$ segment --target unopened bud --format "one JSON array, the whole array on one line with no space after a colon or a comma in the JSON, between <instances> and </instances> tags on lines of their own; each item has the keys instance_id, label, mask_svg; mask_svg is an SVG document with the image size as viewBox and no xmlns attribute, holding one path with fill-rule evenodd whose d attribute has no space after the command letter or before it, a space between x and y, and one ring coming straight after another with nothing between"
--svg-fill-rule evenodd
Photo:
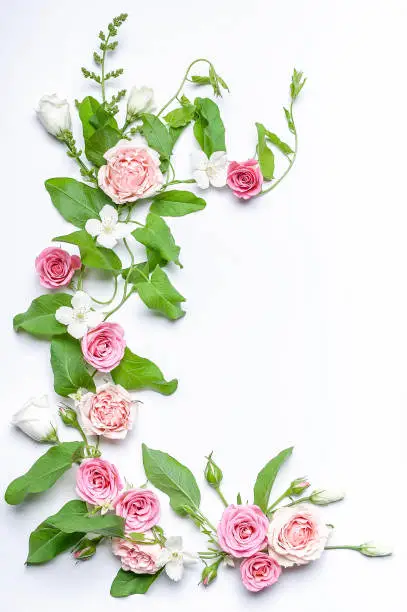
<instances>
[{"instance_id":1,"label":"unopened bud","mask_svg":"<svg viewBox=\"0 0 407 612\"><path fill-rule=\"evenodd\" d=\"M371 541L363 544L360 547L360 551L363 555L371 557L379 557L392 555L392 549L389 547L384 545L380 545L377 543Z\"/></svg>"},{"instance_id":2,"label":"unopened bud","mask_svg":"<svg viewBox=\"0 0 407 612\"><path fill-rule=\"evenodd\" d=\"M217 464L213 461L212 456L213 453L211 452L207 459L208 459L204 474L207 482L212 486L218 488L223 479L223 475L222 471Z\"/></svg>"},{"instance_id":3,"label":"unopened bud","mask_svg":"<svg viewBox=\"0 0 407 612\"><path fill-rule=\"evenodd\" d=\"M302 494L310 485L310 484L306 479L305 477L295 479L291 484L290 487L290 495L298 496Z\"/></svg>"},{"instance_id":4,"label":"unopened bud","mask_svg":"<svg viewBox=\"0 0 407 612\"><path fill-rule=\"evenodd\" d=\"M311 493L310 498L310 502L316 505L320 505L322 506L337 502L342 500L345 496L344 492L340 491L316 490Z\"/></svg>"},{"instance_id":5,"label":"unopened bud","mask_svg":"<svg viewBox=\"0 0 407 612\"><path fill-rule=\"evenodd\" d=\"M206 566L203 570L201 576L202 580L201 581L204 586L207 586L216 579L219 565L219 561L209 566Z\"/></svg>"},{"instance_id":6,"label":"unopened bud","mask_svg":"<svg viewBox=\"0 0 407 612\"><path fill-rule=\"evenodd\" d=\"M73 554L74 558L78 560L86 560L94 556L96 552L97 548L97 540L93 540L86 538L79 542L76 548L74 549Z\"/></svg>"},{"instance_id":7,"label":"unopened bud","mask_svg":"<svg viewBox=\"0 0 407 612\"><path fill-rule=\"evenodd\" d=\"M78 424L78 420L77 415L75 410L68 406L61 404L59 407L59 414L61 419L65 425L75 428L77 428Z\"/></svg>"}]
</instances>

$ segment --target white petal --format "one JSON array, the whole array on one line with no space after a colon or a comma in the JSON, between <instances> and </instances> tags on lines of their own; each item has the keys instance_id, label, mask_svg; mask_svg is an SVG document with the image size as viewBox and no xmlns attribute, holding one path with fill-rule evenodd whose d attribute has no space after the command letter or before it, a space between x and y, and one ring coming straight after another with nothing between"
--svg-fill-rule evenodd
<instances>
[{"instance_id":1,"label":"white petal","mask_svg":"<svg viewBox=\"0 0 407 612\"><path fill-rule=\"evenodd\" d=\"M209 179L207 174L206 171L200 170L195 170L192 174L193 178L195 179L198 186L202 189L207 189L209 186Z\"/></svg>"},{"instance_id":2,"label":"white petal","mask_svg":"<svg viewBox=\"0 0 407 612\"><path fill-rule=\"evenodd\" d=\"M92 303L90 297L86 292L82 291L77 291L72 298L72 306L75 310L80 309L90 309Z\"/></svg>"},{"instance_id":3,"label":"white petal","mask_svg":"<svg viewBox=\"0 0 407 612\"><path fill-rule=\"evenodd\" d=\"M227 166L223 167L217 167L213 168L209 176L209 180L212 186L219 188L225 186L227 179Z\"/></svg>"},{"instance_id":4,"label":"white petal","mask_svg":"<svg viewBox=\"0 0 407 612\"><path fill-rule=\"evenodd\" d=\"M223 151L215 151L210 157L210 163L215 165L218 166L222 166L227 165L227 156L225 152Z\"/></svg>"},{"instance_id":5,"label":"white petal","mask_svg":"<svg viewBox=\"0 0 407 612\"><path fill-rule=\"evenodd\" d=\"M106 233L102 232L97 238L97 243L103 247L111 249L115 247L117 243L117 239L113 233Z\"/></svg>"},{"instance_id":6,"label":"white petal","mask_svg":"<svg viewBox=\"0 0 407 612\"><path fill-rule=\"evenodd\" d=\"M86 320L88 327L92 328L97 326L98 325L102 322L104 317L104 313L100 311L90 311L87 315Z\"/></svg>"},{"instance_id":7,"label":"white petal","mask_svg":"<svg viewBox=\"0 0 407 612\"><path fill-rule=\"evenodd\" d=\"M72 322L73 318L73 308L65 306L64 306L62 307L61 307L56 310L55 317L57 321L64 325L68 325Z\"/></svg>"},{"instance_id":8,"label":"white petal","mask_svg":"<svg viewBox=\"0 0 407 612\"><path fill-rule=\"evenodd\" d=\"M134 227L132 227L136 224L124 223L121 222L117 223L114 229L114 234L117 239L123 238L127 236L133 231Z\"/></svg>"},{"instance_id":9,"label":"white petal","mask_svg":"<svg viewBox=\"0 0 407 612\"><path fill-rule=\"evenodd\" d=\"M102 221L102 222L112 224L112 225L117 223L118 219L118 213L116 209L112 205L106 204L101 210L99 214Z\"/></svg>"},{"instance_id":10,"label":"white petal","mask_svg":"<svg viewBox=\"0 0 407 612\"><path fill-rule=\"evenodd\" d=\"M195 554L184 551L183 554L183 559L185 564L189 564L197 562L199 558L199 556Z\"/></svg>"},{"instance_id":11,"label":"white petal","mask_svg":"<svg viewBox=\"0 0 407 612\"><path fill-rule=\"evenodd\" d=\"M181 552L182 550L182 537L180 536L171 536L167 538L165 546L171 552Z\"/></svg>"},{"instance_id":12,"label":"white petal","mask_svg":"<svg viewBox=\"0 0 407 612\"><path fill-rule=\"evenodd\" d=\"M86 222L85 227L85 229L90 235L94 237L98 235L102 232L103 228L101 221L97 219L90 219Z\"/></svg>"},{"instance_id":13,"label":"white petal","mask_svg":"<svg viewBox=\"0 0 407 612\"><path fill-rule=\"evenodd\" d=\"M83 337L86 333L88 329L88 325L84 322L74 321L68 325L67 330L70 335L77 339L79 339Z\"/></svg>"},{"instance_id":14,"label":"white petal","mask_svg":"<svg viewBox=\"0 0 407 612\"><path fill-rule=\"evenodd\" d=\"M209 161L207 156L203 151L199 150L192 152L192 164L194 169L199 170L206 170Z\"/></svg>"},{"instance_id":15,"label":"white petal","mask_svg":"<svg viewBox=\"0 0 407 612\"><path fill-rule=\"evenodd\" d=\"M171 553L165 548L163 548L159 554L158 558L157 563L159 567L163 567L165 565L170 561L171 557Z\"/></svg>"},{"instance_id":16,"label":"white petal","mask_svg":"<svg viewBox=\"0 0 407 612\"><path fill-rule=\"evenodd\" d=\"M170 560L165 566L165 570L167 574L170 579L177 582L178 581L182 578L183 574L183 564L181 560Z\"/></svg>"}]
</instances>

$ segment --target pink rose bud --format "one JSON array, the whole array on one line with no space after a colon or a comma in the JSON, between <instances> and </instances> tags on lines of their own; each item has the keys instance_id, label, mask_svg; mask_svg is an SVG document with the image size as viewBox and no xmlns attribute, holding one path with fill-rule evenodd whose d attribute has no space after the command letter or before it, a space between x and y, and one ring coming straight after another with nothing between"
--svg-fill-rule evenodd
<instances>
[{"instance_id":1,"label":"pink rose bud","mask_svg":"<svg viewBox=\"0 0 407 612\"><path fill-rule=\"evenodd\" d=\"M274 584L279 579L282 569L276 560L265 553L259 552L254 555L244 560L240 567L242 581L244 586L250 591L257 592Z\"/></svg>"},{"instance_id":2,"label":"pink rose bud","mask_svg":"<svg viewBox=\"0 0 407 612\"><path fill-rule=\"evenodd\" d=\"M221 560L219 560L211 565L204 568L201 575L202 581L203 586L207 586L211 583L216 579L218 570Z\"/></svg>"},{"instance_id":3,"label":"pink rose bud","mask_svg":"<svg viewBox=\"0 0 407 612\"><path fill-rule=\"evenodd\" d=\"M73 555L75 559L80 560L86 560L94 556L96 552L98 543L104 538L102 537L93 539L85 538L80 541L73 551Z\"/></svg>"},{"instance_id":4,"label":"pink rose bud","mask_svg":"<svg viewBox=\"0 0 407 612\"><path fill-rule=\"evenodd\" d=\"M60 248L54 247L48 247L42 251L35 261L36 270L39 275L41 285L47 288L54 289L69 285L75 271L81 268L81 261L79 257L75 255L71 255L66 251Z\"/></svg>"},{"instance_id":5,"label":"pink rose bud","mask_svg":"<svg viewBox=\"0 0 407 612\"><path fill-rule=\"evenodd\" d=\"M244 162L237 162L233 161L229 164L227 174L227 184L233 192L236 197L247 200L260 193L263 181L263 177L257 160L253 159L250 159Z\"/></svg>"},{"instance_id":6,"label":"pink rose bud","mask_svg":"<svg viewBox=\"0 0 407 612\"><path fill-rule=\"evenodd\" d=\"M105 322L90 330L83 336L81 343L82 351L84 359L91 365L101 372L109 372L118 366L124 355L126 344L124 337L124 331L120 324Z\"/></svg>"},{"instance_id":7,"label":"pink rose bud","mask_svg":"<svg viewBox=\"0 0 407 612\"><path fill-rule=\"evenodd\" d=\"M310 483L303 477L295 479L290 486L288 495L292 495L297 496L301 495L310 485Z\"/></svg>"},{"instance_id":8,"label":"pink rose bud","mask_svg":"<svg viewBox=\"0 0 407 612\"><path fill-rule=\"evenodd\" d=\"M254 505L230 505L224 511L217 530L219 544L222 550L235 557L249 557L267 546L267 533L269 522L266 516L258 506Z\"/></svg>"}]
</instances>

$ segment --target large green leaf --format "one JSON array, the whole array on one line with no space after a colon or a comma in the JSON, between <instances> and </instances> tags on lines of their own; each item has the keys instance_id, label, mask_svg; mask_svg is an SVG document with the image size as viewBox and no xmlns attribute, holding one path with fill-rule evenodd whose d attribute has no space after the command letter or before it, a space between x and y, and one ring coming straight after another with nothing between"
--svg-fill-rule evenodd
<instances>
[{"instance_id":1,"label":"large green leaf","mask_svg":"<svg viewBox=\"0 0 407 612\"><path fill-rule=\"evenodd\" d=\"M48 489L71 467L73 462L77 459L83 446L83 442L74 441L61 443L48 449L46 453L39 458L25 474L12 481L8 487L5 494L5 499L8 504L16 505L22 502L28 494L39 493Z\"/></svg>"},{"instance_id":2,"label":"large green leaf","mask_svg":"<svg viewBox=\"0 0 407 612\"><path fill-rule=\"evenodd\" d=\"M133 572L120 569L117 574L111 586L110 595L117 598L126 597L135 594L145 594L153 583L161 573L162 569L155 574L137 574Z\"/></svg>"},{"instance_id":3,"label":"large green leaf","mask_svg":"<svg viewBox=\"0 0 407 612\"><path fill-rule=\"evenodd\" d=\"M290 447L280 452L277 456L270 460L258 474L254 488L254 504L258 505L265 513L267 512L269 501L271 491L278 473L284 462L289 458L292 453L293 447Z\"/></svg>"},{"instance_id":4,"label":"large green leaf","mask_svg":"<svg viewBox=\"0 0 407 612\"><path fill-rule=\"evenodd\" d=\"M220 151L226 151L225 138L225 129L220 114L219 109L215 102L207 98L195 98L195 106L197 113L194 126L194 134L202 150L203 150L209 158L213 152Z\"/></svg>"},{"instance_id":5,"label":"large green leaf","mask_svg":"<svg viewBox=\"0 0 407 612\"><path fill-rule=\"evenodd\" d=\"M40 296L33 300L27 311L19 314L14 317L13 323L15 331L22 330L37 336L49 337L66 333L66 327L57 321L55 317L55 313L57 309L63 306L70 306L72 297L71 295L63 293L50 294Z\"/></svg>"},{"instance_id":6,"label":"large green leaf","mask_svg":"<svg viewBox=\"0 0 407 612\"><path fill-rule=\"evenodd\" d=\"M154 197L150 209L151 212L162 216L178 217L202 210L206 205L205 200L188 191L174 190L170 190L159 194Z\"/></svg>"},{"instance_id":7,"label":"large green leaf","mask_svg":"<svg viewBox=\"0 0 407 612\"><path fill-rule=\"evenodd\" d=\"M175 392L179 382L175 379L167 382L164 377L161 371L154 363L147 359L138 356L131 352L127 347L123 358L118 366L111 373L114 382L121 385L125 388L130 390L147 389L151 389L165 395L169 395Z\"/></svg>"},{"instance_id":8,"label":"large green leaf","mask_svg":"<svg viewBox=\"0 0 407 612\"><path fill-rule=\"evenodd\" d=\"M137 290L140 297L147 307L161 313L171 320L175 320L182 317L186 314L179 305L186 300L173 286L169 280L167 274L157 265L148 281L141 282L137 283Z\"/></svg>"},{"instance_id":9,"label":"large green leaf","mask_svg":"<svg viewBox=\"0 0 407 612\"><path fill-rule=\"evenodd\" d=\"M113 250L103 247L98 246L95 241L86 230L78 230L68 235L60 236L53 239L54 242L58 241L77 245L80 251L82 263L88 267L102 269L112 271L120 271L122 267L122 264L119 258Z\"/></svg>"},{"instance_id":10,"label":"large green leaf","mask_svg":"<svg viewBox=\"0 0 407 612\"><path fill-rule=\"evenodd\" d=\"M266 140L266 130L264 126L260 123L256 123L258 138L257 150L259 159L260 168L263 176L266 180L270 180L274 177L274 173L275 161L274 154L271 150L267 145Z\"/></svg>"},{"instance_id":11,"label":"large green leaf","mask_svg":"<svg viewBox=\"0 0 407 612\"><path fill-rule=\"evenodd\" d=\"M104 155L106 151L115 146L122 137L122 135L120 131L108 123L105 126L98 129L86 140L85 147L85 153L87 158L95 165L99 167L106 164L106 161Z\"/></svg>"},{"instance_id":12,"label":"large green leaf","mask_svg":"<svg viewBox=\"0 0 407 612\"><path fill-rule=\"evenodd\" d=\"M169 455L161 451L152 449L143 444L142 447L144 469L148 480L157 488L169 496L171 506L178 514L183 515L187 514L183 507L198 508L200 504L200 492L194 476L188 468Z\"/></svg>"},{"instance_id":13,"label":"large green leaf","mask_svg":"<svg viewBox=\"0 0 407 612\"><path fill-rule=\"evenodd\" d=\"M72 533L65 533L52 525L47 519L43 522L30 534L29 543L29 550L26 563L31 565L44 563L51 560L61 553L73 547L83 538L84 534L80 532ZM86 510L86 504L79 500L74 500L65 505L85 505Z\"/></svg>"},{"instance_id":14,"label":"large green leaf","mask_svg":"<svg viewBox=\"0 0 407 612\"><path fill-rule=\"evenodd\" d=\"M54 375L54 386L55 392L62 396L67 396L72 393L74 393L80 388L85 388L91 391L95 391L95 384L87 369L82 353L79 341L66 334L52 339L51 346L51 364Z\"/></svg>"},{"instance_id":15,"label":"large green leaf","mask_svg":"<svg viewBox=\"0 0 407 612\"><path fill-rule=\"evenodd\" d=\"M139 227L131 233L137 241L159 253L161 257L167 261L172 261L181 267L179 260L180 247L176 245L175 241L169 228L165 221L159 216L153 213L149 213L146 219L146 223L144 227Z\"/></svg>"},{"instance_id":16,"label":"large green leaf","mask_svg":"<svg viewBox=\"0 0 407 612\"><path fill-rule=\"evenodd\" d=\"M95 533L109 537L123 537L124 533L124 519L114 514L95 515L90 515L86 503L74 500L64 505L58 513L48 518L47 522L64 533L70 534L80 532L83 534L88 533Z\"/></svg>"},{"instance_id":17,"label":"large green leaf","mask_svg":"<svg viewBox=\"0 0 407 612\"><path fill-rule=\"evenodd\" d=\"M103 191L97 188L93 188L72 178L61 177L49 179L45 182L45 186L55 207L66 220L77 227L84 228L88 219L99 218L99 211L107 204L113 205L111 200L105 195Z\"/></svg>"},{"instance_id":18,"label":"large green leaf","mask_svg":"<svg viewBox=\"0 0 407 612\"><path fill-rule=\"evenodd\" d=\"M172 152L173 144L166 126L162 123L160 119L154 115L145 112L141 117L143 123L142 132L150 147L151 147L159 153L161 157L169 159Z\"/></svg>"}]
</instances>

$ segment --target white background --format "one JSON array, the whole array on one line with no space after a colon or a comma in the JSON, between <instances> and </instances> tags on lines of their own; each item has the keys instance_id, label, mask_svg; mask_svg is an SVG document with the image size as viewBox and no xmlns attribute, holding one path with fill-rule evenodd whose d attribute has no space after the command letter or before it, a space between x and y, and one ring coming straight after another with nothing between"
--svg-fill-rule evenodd
<instances>
[{"instance_id":1,"label":"white background","mask_svg":"<svg viewBox=\"0 0 407 612\"><path fill-rule=\"evenodd\" d=\"M170 271L175 285L188 298L186 318L174 324L152 315L135 297L118 316L132 350L157 362L168 378L179 377L179 392L168 398L147 391L137 395L144 402L136 428L122 445L105 444L105 453L132 482L143 483L140 442L170 452L192 469L203 488L203 506L214 522L220 517L221 505L202 480L203 456L212 450L225 473L224 492L231 501L238 491L250 498L257 471L278 451L294 443L296 452L278 480L275 494L292 478L307 474L315 486L345 488L347 500L324 510L327 521L336 525L332 543L357 543L374 538L394 545L399 554L387 559L369 559L347 551L329 552L309 567L285 572L277 586L255 597L242 589L238 572L226 569L209 589L198 588L199 568L192 568L178 586L161 577L146 597L112 600L108 591L119 564L106 547L90 562L77 566L67 554L44 567L25 568L28 534L39 523L74 495L73 474L67 474L52 490L16 508L1 504L1 599L5 610L86 609L160 611L219 609L292 611L401 610L402 526L405 522L404 432L400 422L406 406L407 334L407 216L405 190L406 93L405 58L406 4L404 0L327 0L170 2L16 0L1 3L1 244L2 254L1 345L2 367L1 488L29 467L42 449L9 426L11 416L29 396L46 392L53 398L47 343L12 331L12 315L24 310L42 291L34 272L34 258L54 237L70 229L51 204L42 182L54 176L79 176L73 163L37 123L33 110L41 94L56 92L72 101L93 92L92 84L81 77L80 66L89 66L98 31L119 11L129 11L111 67L125 66L120 86L153 85L161 105L175 92L187 64L196 57L210 57L232 91L219 102L226 126L229 158L241 160L254 154L256 120L288 139L281 107L286 103L292 66L302 69L309 78L296 109L300 146L298 162L288 179L270 195L244 204L226 192L207 192L207 210L184 218L169 220L182 254L184 269ZM182 533L189 550L204 550L206 540L188 522L175 516L163 496L162 523L169 533ZM189 153L195 145L191 133L183 136L177 149L177 176L190 176ZM93 293L108 293L107 282L93 285Z\"/></svg>"}]
</instances>

